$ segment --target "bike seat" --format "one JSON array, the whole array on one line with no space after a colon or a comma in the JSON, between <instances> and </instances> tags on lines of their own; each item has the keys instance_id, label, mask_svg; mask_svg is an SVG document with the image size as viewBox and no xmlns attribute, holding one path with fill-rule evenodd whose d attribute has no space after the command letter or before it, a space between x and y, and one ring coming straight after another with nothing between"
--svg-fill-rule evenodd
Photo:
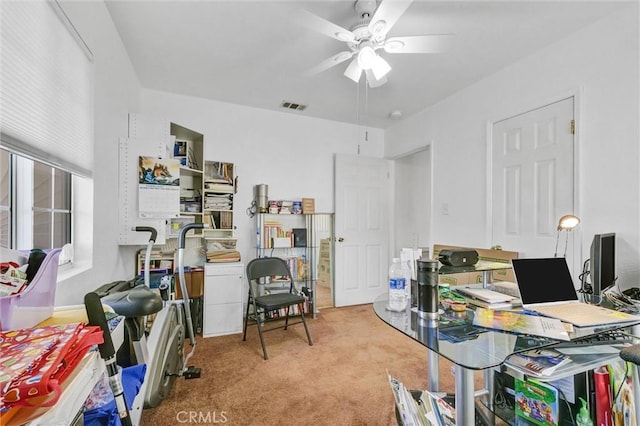
<instances>
[{"instance_id":1,"label":"bike seat","mask_svg":"<svg viewBox=\"0 0 640 426\"><path fill-rule=\"evenodd\" d=\"M144 285L140 285L131 289L107 295L101 299L102 303L109 306L118 314L128 318L144 316L159 312L163 307L163 301L159 294L150 289Z\"/></svg>"}]
</instances>

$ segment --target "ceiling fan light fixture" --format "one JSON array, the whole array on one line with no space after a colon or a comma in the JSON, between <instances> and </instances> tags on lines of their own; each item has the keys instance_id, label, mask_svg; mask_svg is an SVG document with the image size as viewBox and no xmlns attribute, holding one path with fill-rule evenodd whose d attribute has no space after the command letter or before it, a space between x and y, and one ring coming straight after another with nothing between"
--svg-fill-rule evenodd
<instances>
[{"instance_id":1,"label":"ceiling fan light fixture","mask_svg":"<svg viewBox=\"0 0 640 426\"><path fill-rule=\"evenodd\" d=\"M346 69L344 73L345 76L357 83L359 82L362 72L362 68L359 66L357 57L355 59L351 61L351 62Z\"/></svg>"},{"instance_id":2,"label":"ceiling fan light fixture","mask_svg":"<svg viewBox=\"0 0 640 426\"><path fill-rule=\"evenodd\" d=\"M379 80L385 76L391 69L391 67L386 60L385 60L377 54L373 60L373 64L371 70L375 78Z\"/></svg>"},{"instance_id":3,"label":"ceiling fan light fixture","mask_svg":"<svg viewBox=\"0 0 640 426\"><path fill-rule=\"evenodd\" d=\"M376 78L373 74L372 70L366 70L365 72L366 78L366 80L370 88L374 88L379 87L386 83L388 81L387 80L386 76L379 79Z\"/></svg>"},{"instance_id":4,"label":"ceiling fan light fixture","mask_svg":"<svg viewBox=\"0 0 640 426\"><path fill-rule=\"evenodd\" d=\"M363 46L358 53L357 60L360 67L365 70L371 69L374 65L377 55L374 50L371 46Z\"/></svg>"}]
</instances>

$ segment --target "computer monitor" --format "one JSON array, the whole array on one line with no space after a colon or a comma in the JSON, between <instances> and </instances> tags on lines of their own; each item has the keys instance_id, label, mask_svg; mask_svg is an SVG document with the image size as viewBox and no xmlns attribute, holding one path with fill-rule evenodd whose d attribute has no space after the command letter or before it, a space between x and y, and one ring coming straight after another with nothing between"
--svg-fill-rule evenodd
<instances>
[{"instance_id":1,"label":"computer monitor","mask_svg":"<svg viewBox=\"0 0 640 426\"><path fill-rule=\"evenodd\" d=\"M598 234L594 235L591 245L590 252L590 276L593 289L593 295L600 296L601 292L614 283L616 278L615 259L615 233L608 233L604 234Z\"/></svg>"}]
</instances>

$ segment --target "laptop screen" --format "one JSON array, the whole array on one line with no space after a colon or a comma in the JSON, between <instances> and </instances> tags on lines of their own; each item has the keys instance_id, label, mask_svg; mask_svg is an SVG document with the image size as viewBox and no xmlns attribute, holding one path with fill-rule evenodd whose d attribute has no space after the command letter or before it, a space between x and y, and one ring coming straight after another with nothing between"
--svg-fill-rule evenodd
<instances>
[{"instance_id":1,"label":"laptop screen","mask_svg":"<svg viewBox=\"0 0 640 426\"><path fill-rule=\"evenodd\" d=\"M565 258L533 258L529 259L513 259L512 262L514 273L523 305L528 305L541 303L578 300L576 291Z\"/></svg>"}]
</instances>

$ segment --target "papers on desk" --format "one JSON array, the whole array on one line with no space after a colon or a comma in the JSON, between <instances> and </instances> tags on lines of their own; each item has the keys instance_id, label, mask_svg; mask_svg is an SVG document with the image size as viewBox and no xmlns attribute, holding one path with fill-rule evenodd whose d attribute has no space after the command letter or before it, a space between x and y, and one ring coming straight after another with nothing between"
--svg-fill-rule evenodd
<instances>
[{"instance_id":1,"label":"papers on desk","mask_svg":"<svg viewBox=\"0 0 640 426\"><path fill-rule=\"evenodd\" d=\"M504 311L481 308L480 307L475 310L473 325L516 333L544 337L566 341L570 340L568 332L571 328L571 326L553 318L531 315L509 311Z\"/></svg>"},{"instance_id":2,"label":"papers on desk","mask_svg":"<svg viewBox=\"0 0 640 426\"><path fill-rule=\"evenodd\" d=\"M455 426L455 410L451 405L435 394L428 391L410 391L397 379L393 377L387 372L389 382L393 392L400 424L407 426Z\"/></svg>"}]
</instances>

